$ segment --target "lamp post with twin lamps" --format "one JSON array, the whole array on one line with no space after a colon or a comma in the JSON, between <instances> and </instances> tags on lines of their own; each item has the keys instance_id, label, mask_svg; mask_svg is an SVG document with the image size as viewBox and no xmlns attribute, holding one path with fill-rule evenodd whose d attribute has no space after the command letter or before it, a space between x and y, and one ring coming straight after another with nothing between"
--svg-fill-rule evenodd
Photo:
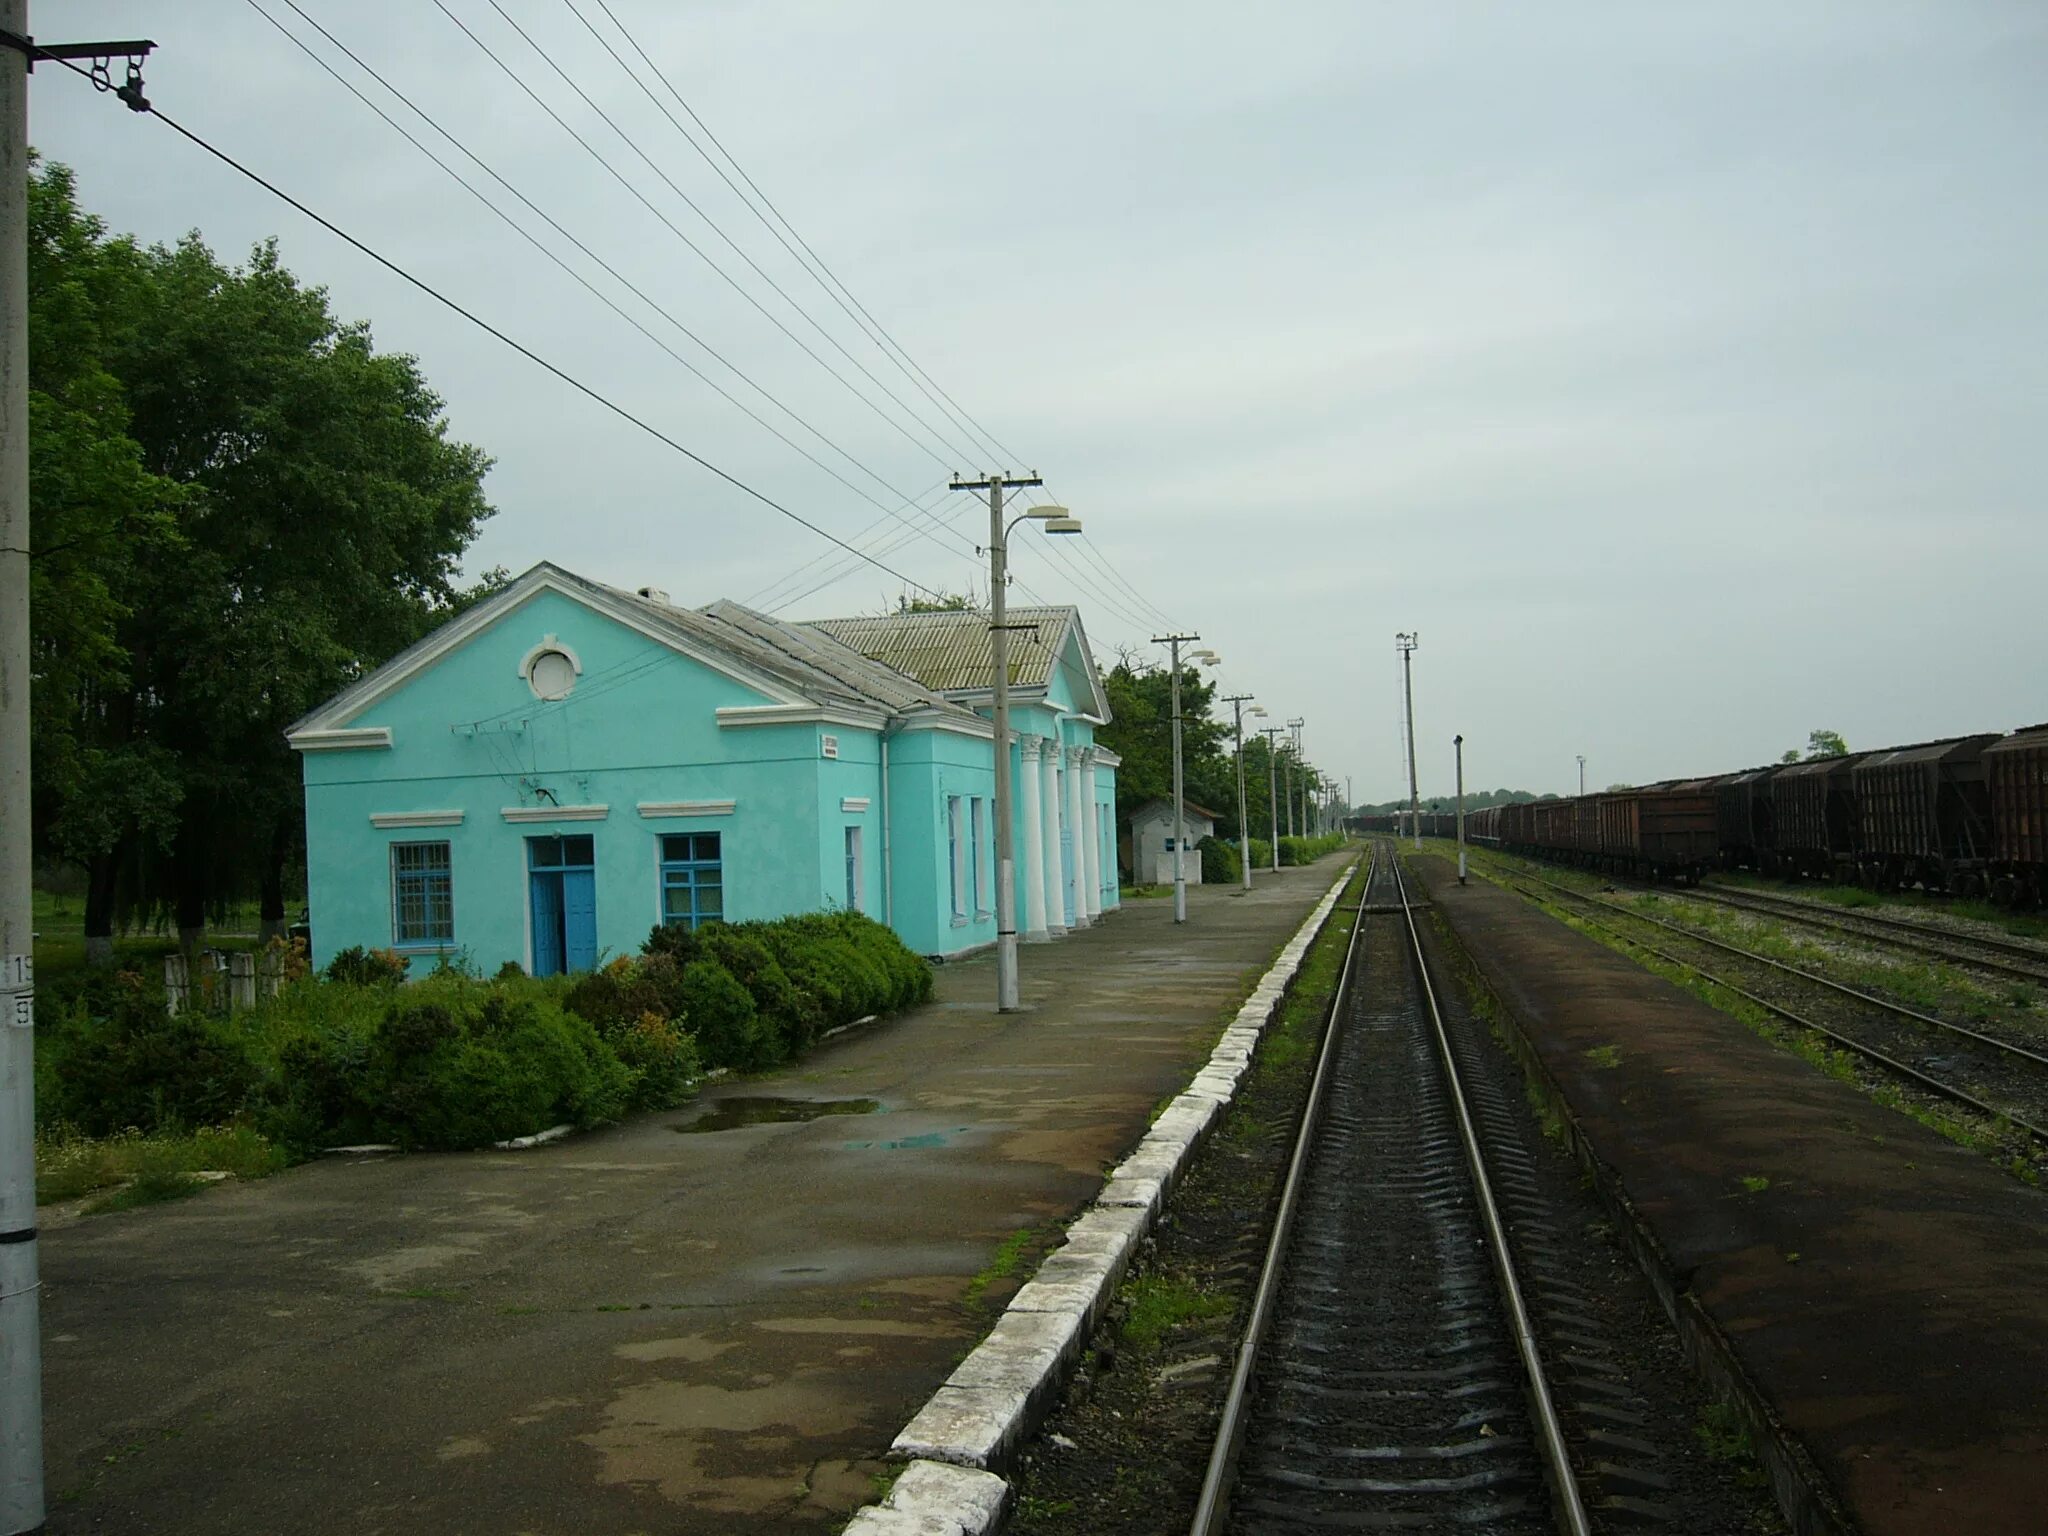
<instances>
[{"instance_id":1,"label":"lamp post with twin lamps","mask_svg":"<svg viewBox=\"0 0 2048 1536\"><path fill-rule=\"evenodd\" d=\"M996 885L998 1012L1015 1011L1020 1004L1013 868L1012 795L1010 757L1008 633L1011 627L1006 621L1007 536L1019 521L1037 521L1046 534L1062 535L1080 533L1083 524L1062 505L1036 505L1004 524L1004 490L1042 485L1039 476L1007 477L997 474L977 480L953 480L951 489L987 491L990 513L990 626L993 685L995 850L997 866Z\"/></svg>"}]
</instances>

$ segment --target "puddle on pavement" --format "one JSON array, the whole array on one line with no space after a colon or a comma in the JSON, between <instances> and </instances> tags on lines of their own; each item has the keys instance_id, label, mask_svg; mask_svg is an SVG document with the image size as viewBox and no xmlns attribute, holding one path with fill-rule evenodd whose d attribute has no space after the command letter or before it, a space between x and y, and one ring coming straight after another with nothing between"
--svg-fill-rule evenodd
<instances>
[{"instance_id":1,"label":"puddle on pavement","mask_svg":"<svg viewBox=\"0 0 2048 1536\"><path fill-rule=\"evenodd\" d=\"M950 1131L935 1131L892 1140L868 1141L848 1141L844 1147L850 1151L873 1150L918 1150L945 1147L953 1137L970 1133L974 1128L970 1126L959 1126Z\"/></svg>"},{"instance_id":2,"label":"puddle on pavement","mask_svg":"<svg viewBox=\"0 0 2048 1536\"><path fill-rule=\"evenodd\" d=\"M810 1121L824 1116L870 1114L881 1110L880 1101L864 1098L829 1100L800 1099L771 1096L736 1096L717 1101L703 1116L670 1128L680 1133L713 1132L764 1124Z\"/></svg>"}]
</instances>

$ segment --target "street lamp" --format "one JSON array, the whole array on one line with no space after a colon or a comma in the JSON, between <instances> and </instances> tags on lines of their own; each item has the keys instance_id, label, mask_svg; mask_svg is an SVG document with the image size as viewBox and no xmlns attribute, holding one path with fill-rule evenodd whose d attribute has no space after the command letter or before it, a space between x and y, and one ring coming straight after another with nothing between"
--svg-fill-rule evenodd
<instances>
[{"instance_id":1,"label":"street lamp","mask_svg":"<svg viewBox=\"0 0 2048 1536\"><path fill-rule=\"evenodd\" d=\"M1082 523L1063 506L1044 504L1030 507L1004 524L1003 489L1040 483L1036 476L1011 481L997 474L980 483L954 482L954 489L987 489L990 509L991 620L990 624L993 689L996 848L997 876L996 884L998 1012L1014 1011L1020 1006L1014 880L1014 850L1010 756L1008 624L1006 619L1007 537L1019 521L1036 521L1049 536L1082 532ZM1077 847L1081 828L1075 828Z\"/></svg>"}]
</instances>

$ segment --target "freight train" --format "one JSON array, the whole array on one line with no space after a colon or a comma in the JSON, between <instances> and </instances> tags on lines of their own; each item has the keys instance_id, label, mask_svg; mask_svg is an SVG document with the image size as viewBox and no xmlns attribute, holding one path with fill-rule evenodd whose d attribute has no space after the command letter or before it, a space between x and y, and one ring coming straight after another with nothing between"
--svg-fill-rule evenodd
<instances>
[{"instance_id":1,"label":"freight train","mask_svg":"<svg viewBox=\"0 0 2048 1536\"><path fill-rule=\"evenodd\" d=\"M1467 836L1477 843L1614 873L1695 883L1710 869L1747 869L1774 875L1851 881L1879 891L1915 886L2012 905L2038 905L2048 899L2048 722L2007 734L1982 734L1587 795L1492 807L1467 814Z\"/></svg>"}]
</instances>

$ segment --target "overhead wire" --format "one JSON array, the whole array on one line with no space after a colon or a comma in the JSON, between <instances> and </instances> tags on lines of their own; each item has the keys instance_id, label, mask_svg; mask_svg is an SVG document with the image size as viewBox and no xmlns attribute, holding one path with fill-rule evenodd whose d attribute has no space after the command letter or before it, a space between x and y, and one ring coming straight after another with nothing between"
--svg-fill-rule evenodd
<instances>
[{"instance_id":1,"label":"overhead wire","mask_svg":"<svg viewBox=\"0 0 2048 1536\"><path fill-rule=\"evenodd\" d=\"M881 561L855 550L839 537L700 454L529 347L346 230L151 103L137 107L204 152L302 214L363 255L585 397L760 504L866 561L902 583L935 598L941 594ZM39 50L35 56L59 64L90 82L92 73L67 60Z\"/></svg>"},{"instance_id":2,"label":"overhead wire","mask_svg":"<svg viewBox=\"0 0 2048 1536\"><path fill-rule=\"evenodd\" d=\"M362 92L256 0L247 0L249 7L511 229L631 327L769 433L850 491L901 521L900 512L833 469L733 395L600 290ZM519 201L677 329L824 444L895 496L902 496L887 480L840 446L727 359L480 158L472 150L292 0L282 2ZM972 543L940 528L971 552Z\"/></svg>"},{"instance_id":3,"label":"overhead wire","mask_svg":"<svg viewBox=\"0 0 2048 1536\"><path fill-rule=\"evenodd\" d=\"M749 289L676 224L602 154L442 0L433 0L434 5L486 55L495 65L666 228L765 319L887 424L941 465L955 462L959 449L935 433L931 442L920 441L918 436L838 370L767 307ZM550 51L542 47L494 0L487 3L593 112L729 245L731 239L647 156L634 139L563 70ZM931 427L905 408L911 419L929 434ZM932 442L939 442L946 452L934 451Z\"/></svg>"},{"instance_id":4,"label":"overhead wire","mask_svg":"<svg viewBox=\"0 0 2048 1536\"><path fill-rule=\"evenodd\" d=\"M569 11L612 57L672 125L688 144L731 190L733 194L808 275L811 279L869 339L876 344L902 375L917 387L943 414L997 455L1020 465L1024 462L1008 449L927 372L883 326L829 267L774 203L715 134L656 63L606 0L596 0L596 4L645 65L649 74L659 81L705 137L709 139L754 194L754 200L747 196L706 149L639 79L639 75L627 63L575 5L575 0L562 0ZM775 215L771 222L768 213ZM760 198L760 206L753 202ZM791 247L791 239L798 243Z\"/></svg>"},{"instance_id":5,"label":"overhead wire","mask_svg":"<svg viewBox=\"0 0 2048 1536\"><path fill-rule=\"evenodd\" d=\"M830 551L822 551L800 565L758 588L743 600L749 607L774 599L785 588L794 586L809 578L819 564L835 558ZM887 554L892 538L901 536L900 529L892 527L879 536L873 536L892 521L886 517L878 518L851 536L851 542L870 553ZM946 481L942 480L921 492L906 505L914 515L938 521L936 514L944 503L943 498L933 500L935 493L943 493ZM967 541L970 553L975 552L971 541Z\"/></svg>"},{"instance_id":6,"label":"overhead wire","mask_svg":"<svg viewBox=\"0 0 2048 1536\"><path fill-rule=\"evenodd\" d=\"M588 95L552 56L548 55L518 23L505 13L498 0L488 0L491 5L536 51L541 53L555 73L607 123L661 179L699 215L754 271L770 284L781 297L807 319L815 329L828 340L873 382L900 405L904 404L900 398L874 378L873 374L857 361L833 336L771 277L744 251L732 237L693 200L678 187L641 147L606 113ZM798 253L788 239L784 239L774 226L761 211L741 190L690 132L660 101L648 87L640 76L575 4L573 0L564 0L565 7L590 36L598 43L640 92L648 98L676 130L678 134L713 170L733 193L777 240L782 246L829 296L834 298L840 309L859 326L860 322L846 302L842 302L824 280ZM1163 612L1137 592L1133 584L1113 569L1100 553L1092 548L1083 546L1082 556L1102 573L1103 582L1099 582L1082 568L1081 559L1065 551L1059 551L1053 558L1055 564L1065 567L1068 578L1073 584L1128 622L1143 628L1152 623L1152 618L1146 617L1145 610L1162 622L1166 622ZM775 212L775 216L817 264L821 269L824 265L809 245L795 230L761 190L758 185L704 123L702 119L690 106L673 84L660 70L638 41L603 0L597 1L611 23L648 68L676 100L703 132L706 138L716 145L734 169L761 200L762 204ZM834 274L832 280L853 304L859 307L861 315L866 315L870 323L878 325L866 310ZM982 428L980 433L986 444L990 444L1000 451L1005 451L1002 444L996 440ZM910 367L916 367L915 363L893 338L888 338L889 343L909 361ZM814 587L805 592L796 594L793 598L781 600L785 602L798 600L819 588ZM917 381L900 360L897 364L914 382ZM929 424L913 412L913 417L929 430L933 430ZM877 340L875 333L863 330L871 341ZM929 400L933 398L931 390L923 390ZM1130 605L1134 602L1140 612L1133 612ZM948 446L957 449L960 444L948 442ZM1129 593L1130 601L1126 601L1122 593ZM885 355L895 356L884 347ZM923 374L924 370L917 368L918 373ZM948 401L953 397L946 395ZM441 6L445 13L446 7ZM815 560L809 564L815 565ZM936 382L932 381L935 389Z\"/></svg>"}]
</instances>

